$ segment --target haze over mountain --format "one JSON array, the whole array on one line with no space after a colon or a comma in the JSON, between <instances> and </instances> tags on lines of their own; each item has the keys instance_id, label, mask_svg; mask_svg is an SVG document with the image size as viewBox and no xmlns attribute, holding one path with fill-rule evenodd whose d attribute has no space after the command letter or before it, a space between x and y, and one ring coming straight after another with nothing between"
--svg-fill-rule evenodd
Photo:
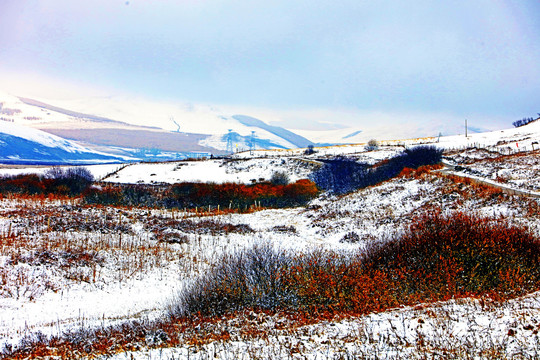
<instances>
[{"instance_id":1,"label":"haze over mountain","mask_svg":"<svg viewBox=\"0 0 540 360\"><path fill-rule=\"evenodd\" d=\"M0 120L45 131L63 138L78 141L86 146L102 152L135 158L175 159L200 154L220 154L251 149L279 149L305 147L312 145L354 143L365 142L373 138L383 140L455 134L463 130L462 126L456 126L443 117L436 118L427 125L411 116L401 115L393 118L383 114L371 114L382 119L363 128L346 126L338 122L330 123L322 121L312 124L315 130L294 129L276 115L255 109L249 109L262 118L237 113L235 108L204 105L205 104L160 102L131 97L91 97L72 100L38 100L2 93L0 97ZM480 128L476 131L493 130L493 128Z\"/></svg>"},{"instance_id":2,"label":"haze over mountain","mask_svg":"<svg viewBox=\"0 0 540 360\"><path fill-rule=\"evenodd\" d=\"M103 146L134 149L149 149L177 153L199 152L208 153L222 153L226 150L244 150L248 148L265 149L307 147L312 142L283 128L269 125L257 119L241 115L225 116L210 108L191 109L185 110L176 119L172 115L160 117L164 112L171 113L169 108L161 109L158 105L147 108L136 105L124 104L124 110L117 105L111 113L100 103L82 111L70 109L27 98L5 95L0 97L0 105L1 120L45 131L66 138L83 142L91 146ZM178 115L178 109L172 109L173 114ZM111 117L119 118L123 121L112 120ZM159 126L146 126L149 122Z\"/></svg>"}]
</instances>

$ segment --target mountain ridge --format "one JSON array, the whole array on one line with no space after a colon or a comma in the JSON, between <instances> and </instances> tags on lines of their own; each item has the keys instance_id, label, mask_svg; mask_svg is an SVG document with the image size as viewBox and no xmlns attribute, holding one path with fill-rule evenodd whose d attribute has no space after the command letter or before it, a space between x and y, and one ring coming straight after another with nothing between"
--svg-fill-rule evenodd
<instances>
[{"instance_id":1,"label":"mountain ridge","mask_svg":"<svg viewBox=\"0 0 540 360\"><path fill-rule=\"evenodd\" d=\"M92 150L57 136L39 130L33 129L7 122L1 120L0 135L0 160L2 163L21 164L83 164L110 163L127 161L127 158Z\"/></svg>"},{"instance_id":2,"label":"mountain ridge","mask_svg":"<svg viewBox=\"0 0 540 360\"><path fill-rule=\"evenodd\" d=\"M12 96L4 101L0 96L0 102L6 102L6 108L12 109L6 119L16 123L45 131L72 140L102 146L130 147L136 149L153 149L176 152L201 151L216 154L221 154L231 149L231 142L234 142L233 149L239 151L253 148L260 149L269 149L305 147L312 144L310 140L282 127L270 125L259 119L245 115L227 115L214 108L205 106L155 107L153 103L149 104L137 101L125 102L108 98L90 98L81 102L57 104L53 101L37 100L21 96ZM232 140L231 133L237 134ZM165 116L165 111L173 115Z\"/></svg>"}]
</instances>

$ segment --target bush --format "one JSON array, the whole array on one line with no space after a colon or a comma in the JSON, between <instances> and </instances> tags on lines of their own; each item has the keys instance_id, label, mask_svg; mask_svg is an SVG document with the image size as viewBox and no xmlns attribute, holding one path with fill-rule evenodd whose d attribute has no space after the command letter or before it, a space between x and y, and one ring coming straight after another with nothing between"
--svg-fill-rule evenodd
<instances>
[{"instance_id":1,"label":"bush","mask_svg":"<svg viewBox=\"0 0 540 360\"><path fill-rule=\"evenodd\" d=\"M94 180L93 176L87 168L83 167L74 167L64 170L58 167L54 167L45 172L44 177L51 180L51 185L52 189L51 192L60 192L58 193L66 192L70 195L76 195L80 194L92 184Z\"/></svg>"},{"instance_id":2,"label":"bush","mask_svg":"<svg viewBox=\"0 0 540 360\"><path fill-rule=\"evenodd\" d=\"M81 194L84 191L89 188L93 181L93 177L89 170L83 167L75 167L64 170L58 167L53 167L45 172L43 176L39 176L34 174L21 175L6 177L0 179L0 192L5 193L35 195L42 195L52 194L76 196Z\"/></svg>"},{"instance_id":3,"label":"bush","mask_svg":"<svg viewBox=\"0 0 540 360\"><path fill-rule=\"evenodd\" d=\"M370 139L365 147L365 150L370 151L377 150L379 146L377 140L373 139Z\"/></svg>"},{"instance_id":4,"label":"bush","mask_svg":"<svg viewBox=\"0 0 540 360\"><path fill-rule=\"evenodd\" d=\"M32 174L28 174L26 175L21 175L2 177L0 180L0 193L5 194L23 194L30 195L43 194L47 193L46 185L38 175Z\"/></svg>"},{"instance_id":5,"label":"bush","mask_svg":"<svg viewBox=\"0 0 540 360\"><path fill-rule=\"evenodd\" d=\"M304 152L305 155L311 155L317 152L314 149L314 145L308 145L307 149Z\"/></svg>"},{"instance_id":6,"label":"bush","mask_svg":"<svg viewBox=\"0 0 540 360\"><path fill-rule=\"evenodd\" d=\"M444 299L453 295L480 294L493 291L506 295L519 295L537 288L540 284L540 270L538 266L540 259L540 241L525 228L509 225L505 220L484 218L459 212L446 216L437 211L420 216L401 237L385 244L371 253L364 261L364 266L372 270L386 271L399 286L403 294L427 294L434 299Z\"/></svg>"},{"instance_id":7,"label":"bush","mask_svg":"<svg viewBox=\"0 0 540 360\"><path fill-rule=\"evenodd\" d=\"M188 289L179 293L176 304L171 307L171 316L184 316L198 313L206 315L218 315L227 312L252 307L267 309L272 309L286 305L293 306L296 302L295 294L288 290L283 281L281 274L291 266L292 258L284 252L274 250L268 243L248 249L232 255L227 255L220 261L218 266L200 280L195 281Z\"/></svg>"},{"instance_id":8,"label":"bush","mask_svg":"<svg viewBox=\"0 0 540 360\"><path fill-rule=\"evenodd\" d=\"M421 166L438 164L442 159L442 150L436 148L431 146L419 146L414 148L405 150L405 152L395 157L381 162L372 167L364 163L359 163L352 159L343 157L338 157L332 160L327 160L323 166L312 174L311 178L316 183L319 188L339 194L343 194L357 190L365 187L374 185L397 176L401 173L404 168L410 168L415 169Z\"/></svg>"},{"instance_id":9,"label":"bush","mask_svg":"<svg viewBox=\"0 0 540 360\"><path fill-rule=\"evenodd\" d=\"M274 250L268 245L255 247L224 258L214 270L180 294L173 311L174 316L183 316L192 314L219 315L225 312L251 308L274 309L300 309L313 311L361 314L373 311L381 311L401 305L412 305L420 302L446 300L455 297L489 295L502 300L540 289L540 240L525 228L511 225L501 219L489 219L457 212L450 215L443 215L439 210L417 217L407 231L395 238L371 247L365 253L340 254L325 252L297 255Z\"/></svg>"},{"instance_id":10,"label":"bush","mask_svg":"<svg viewBox=\"0 0 540 360\"><path fill-rule=\"evenodd\" d=\"M121 189L109 186L102 188L95 188L95 187L87 189L83 194L84 203L88 204L111 205L123 205L123 195Z\"/></svg>"},{"instance_id":11,"label":"bush","mask_svg":"<svg viewBox=\"0 0 540 360\"><path fill-rule=\"evenodd\" d=\"M275 171L272 175L270 181L272 184L277 185L287 185L289 182L289 177L285 172Z\"/></svg>"},{"instance_id":12,"label":"bush","mask_svg":"<svg viewBox=\"0 0 540 360\"><path fill-rule=\"evenodd\" d=\"M352 159L344 157L336 157L335 159L329 160L325 160L325 164L319 169L311 174L311 178L316 184L320 188L324 190L328 190L338 194L342 194L347 193L368 185L367 180L369 165L364 163L359 163Z\"/></svg>"},{"instance_id":13,"label":"bush","mask_svg":"<svg viewBox=\"0 0 540 360\"><path fill-rule=\"evenodd\" d=\"M406 157L404 166L415 169L421 166L428 165L434 165L440 163L442 159L443 150L432 146L418 146L411 149L406 149L405 151Z\"/></svg>"},{"instance_id":14,"label":"bush","mask_svg":"<svg viewBox=\"0 0 540 360\"><path fill-rule=\"evenodd\" d=\"M355 232L349 232L343 236L340 241L342 243L356 243L360 241L361 239L359 235Z\"/></svg>"},{"instance_id":15,"label":"bush","mask_svg":"<svg viewBox=\"0 0 540 360\"><path fill-rule=\"evenodd\" d=\"M306 178L287 185L275 185L269 182L248 185L231 183L218 184L212 183L181 183L165 186L134 185L110 186L101 189L95 188L89 190L84 193L84 201L89 204L178 208L190 208L211 206L215 208L219 206L223 209L228 208L245 209L255 205L265 207L283 207L304 205L318 195L319 191L315 184Z\"/></svg>"},{"instance_id":16,"label":"bush","mask_svg":"<svg viewBox=\"0 0 540 360\"><path fill-rule=\"evenodd\" d=\"M513 126L516 127L520 127L528 124L534 121L535 121L535 119L531 117L527 118L523 118L512 123ZM540 114L539 115L540 117Z\"/></svg>"}]
</instances>

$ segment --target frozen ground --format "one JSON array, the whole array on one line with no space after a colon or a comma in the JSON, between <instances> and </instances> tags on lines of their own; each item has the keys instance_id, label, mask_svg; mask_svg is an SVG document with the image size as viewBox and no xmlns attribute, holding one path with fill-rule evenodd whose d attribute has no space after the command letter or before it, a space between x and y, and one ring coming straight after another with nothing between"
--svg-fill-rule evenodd
<instances>
[{"instance_id":1,"label":"frozen ground","mask_svg":"<svg viewBox=\"0 0 540 360\"><path fill-rule=\"evenodd\" d=\"M523 152L511 155L501 156L498 154L483 150L472 149L468 151L451 153L448 157L454 166L458 166L458 172L465 176L469 176L491 181L502 186L538 193L540 189L540 151Z\"/></svg>"},{"instance_id":2,"label":"frozen ground","mask_svg":"<svg viewBox=\"0 0 540 360\"><path fill-rule=\"evenodd\" d=\"M200 346L181 346L173 348L131 351L101 358L118 360L199 359L406 359L423 359L427 358L448 359L464 358L469 359L503 358L522 359L538 359L540 355L540 292L500 304L472 299L468 299L397 309L381 313L375 313L357 318L323 322L299 327L283 318L248 313L242 318L227 322L226 328L232 336L230 341L216 341ZM258 338L242 335L240 324L245 327L246 323L266 331Z\"/></svg>"},{"instance_id":3,"label":"frozen ground","mask_svg":"<svg viewBox=\"0 0 540 360\"><path fill-rule=\"evenodd\" d=\"M505 195L495 197L470 183L456 182L440 173L431 173L418 178L399 178L341 197L323 195L304 208L265 210L247 214L219 214L201 217L194 214L168 210L86 207L77 202L3 198L0 203L0 346L17 345L22 338L38 334L59 335L69 330L113 325L135 319L155 319L163 316L178 291L216 264L221 255L263 242L297 252L324 249L355 251L374 241L382 241L403 230L415 215L425 209L440 208L444 211L456 210L505 217L540 234L540 217L537 199ZM351 357L384 358L419 358L430 353L436 358L470 357L489 358L489 354L510 358L539 358L540 296L536 293L503 304L470 299L398 309L382 313L299 326L289 319L248 313L225 324L231 336L227 341L217 340L198 345L189 343L172 349L149 349L157 340L149 338L139 351L117 354L114 359L225 359L248 358L279 359L283 358L334 359ZM292 180L304 177L319 164L310 156L301 159L290 157L131 165L124 168L114 165L90 167L96 177L116 182L230 181L250 183L251 179L267 178L275 171L288 171ZM450 161L496 181L508 174L506 185L524 189L535 189L540 165L534 152L502 157L494 150L471 149L447 153ZM371 162L390 157L397 146L376 152L355 151L358 158L372 156ZM247 336L242 330L246 323L261 330L260 334ZM357 242L348 241L351 231L357 234ZM243 225L232 229L223 225Z\"/></svg>"},{"instance_id":4,"label":"frozen ground","mask_svg":"<svg viewBox=\"0 0 540 360\"><path fill-rule=\"evenodd\" d=\"M228 214L197 218L191 213L155 210L100 208L82 207L76 203L5 199L1 201L0 233L4 234L0 270L2 279L0 305L0 336L3 344L15 344L24 337L39 332L48 335L57 335L80 326L91 327L112 325L132 319L153 319L163 316L177 291L216 263L221 254L263 242L298 252L321 248L343 251L360 249L369 242L383 240L400 231L419 210L435 207L451 210L477 211L489 215L504 215L537 231L540 224L537 213L526 214L522 211L533 200L517 197L505 197L504 201L476 196L473 188L468 188L437 175L427 175L421 179L400 178L341 197L323 196L304 208L259 211L249 214ZM472 326L476 318L468 317L478 305L466 303L450 305L451 315L439 311L437 305L425 307L434 314L430 319L413 311L402 310L334 323L322 323L282 333L271 333L269 339L241 340L211 344L200 347L145 351L132 355L137 359L156 358L182 358L189 351L197 352L200 358L207 358L215 350L221 358L231 358L244 351L275 358L295 343L307 358L333 357L340 353L359 354L393 349L401 354L408 348L413 352L420 336L444 322L445 329L433 330L435 334L461 332L452 346L471 340L469 333L496 325L501 311L496 305L488 309L479 327ZM527 314L515 313L509 304L500 309L506 309L503 328L537 326L538 302L534 302ZM203 220L219 224L247 225L253 232L238 232L208 231L209 225ZM193 223L191 227L166 228L171 220ZM474 341L509 341L503 330L494 338ZM344 236L355 231L360 241L350 244ZM21 241L10 243L8 232ZM376 337L376 342L362 343L369 337ZM418 326L418 316L423 316L425 324ZM396 331L394 321L406 327Z\"/></svg>"},{"instance_id":5,"label":"frozen ground","mask_svg":"<svg viewBox=\"0 0 540 360\"><path fill-rule=\"evenodd\" d=\"M122 183L166 183L189 182L213 182L220 183L229 182L249 184L253 182L268 181L274 172L279 171L287 173L291 181L306 178L310 172L320 164L296 158L272 158L268 159L233 160L227 159L200 161L184 161L154 164L150 163L130 165L110 176L106 177L103 181ZM93 171L93 167L89 169Z\"/></svg>"}]
</instances>

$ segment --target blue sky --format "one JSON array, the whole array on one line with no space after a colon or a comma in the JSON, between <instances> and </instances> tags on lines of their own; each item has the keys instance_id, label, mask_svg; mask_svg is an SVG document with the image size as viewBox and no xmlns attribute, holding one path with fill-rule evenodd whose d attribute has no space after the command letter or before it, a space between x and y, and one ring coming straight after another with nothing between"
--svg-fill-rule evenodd
<instances>
[{"instance_id":1,"label":"blue sky","mask_svg":"<svg viewBox=\"0 0 540 360\"><path fill-rule=\"evenodd\" d=\"M242 107L311 113L317 109L323 109L332 122L332 112L438 114L460 121L465 118L508 122L540 112L540 1L534 0L376 1L262 0L91 0L1 0L0 5L0 75L5 85L20 93L47 98L88 94L128 94L171 101L188 101ZM351 116L347 121L361 126L367 119ZM309 117L300 120L309 124Z\"/></svg>"}]
</instances>

